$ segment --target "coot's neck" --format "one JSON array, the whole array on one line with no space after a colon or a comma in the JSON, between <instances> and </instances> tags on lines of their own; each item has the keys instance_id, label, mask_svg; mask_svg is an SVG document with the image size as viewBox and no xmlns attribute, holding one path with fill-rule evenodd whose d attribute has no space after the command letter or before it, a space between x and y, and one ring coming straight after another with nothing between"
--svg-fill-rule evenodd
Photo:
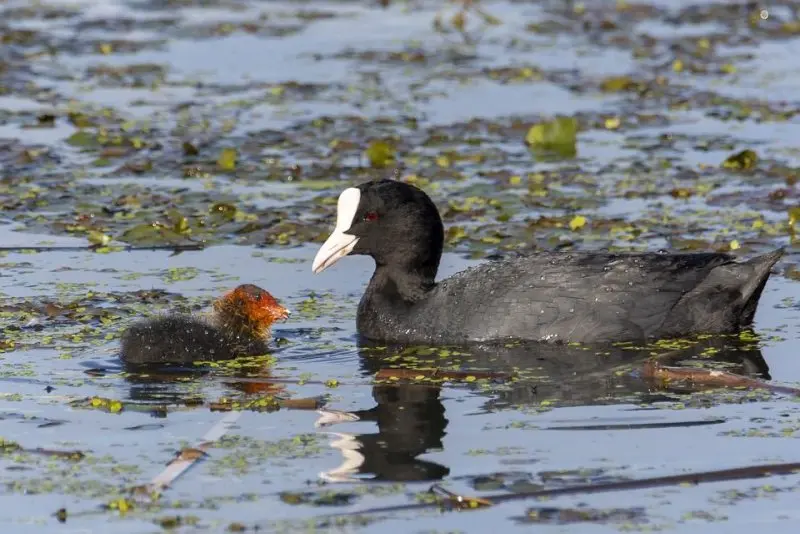
<instances>
[{"instance_id":1,"label":"coot's neck","mask_svg":"<svg viewBox=\"0 0 800 534\"><path fill-rule=\"evenodd\" d=\"M371 255L375 261L376 268L365 295L381 295L385 301L398 305L402 302L409 304L421 300L434 287L444 243L444 230L441 218L436 207L430 199L420 192L414 211L404 219L394 223L393 233L378 245L371 247Z\"/></svg>"},{"instance_id":2,"label":"coot's neck","mask_svg":"<svg viewBox=\"0 0 800 534\"><path fill-rule=\"evenodd\" d=\"M422 299L434 287L438 264L438 260L435 264L416 268L410 268L406 265L389 265L376 262L376 268L367 289L367 295L380 296L391 301L399 301L411 304Z\"/></svg>"}]
</instances>

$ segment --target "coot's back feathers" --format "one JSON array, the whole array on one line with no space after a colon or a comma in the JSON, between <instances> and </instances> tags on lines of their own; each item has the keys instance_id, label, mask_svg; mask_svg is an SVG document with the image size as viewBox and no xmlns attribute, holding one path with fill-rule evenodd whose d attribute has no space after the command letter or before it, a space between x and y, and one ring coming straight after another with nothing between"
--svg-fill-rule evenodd
<instances>
[{"instance_id":1,"label":"coot's back feathers","mask_svg":"<svg viewBox=\"0 0 800 534\"><path fill-rule=\"evenodd\" d=\"M544 253L481 265L459 273L436 284L434 280L443 244L441 220L428 196L412 185L383 179L346 190L340 198L337 227L315 257L313 270L318 273L348 254L368 254L375 259L376 269L358 308L357 323L359 334L368 339L404 343L450 343L515 339L554 342L594 342L629 341L703 333L728 333L750 324L771 269L783 253L782 249L741 263L728 254L713 253L670 254Z\"/></svg>"},{"instance_id":2,"label":"coot's back feathers","mask_svg":"<svg viewBox=\"0 0 800 534\"><path fill-rule=\"evenodd\" d=\"M414 303L405 300L396 291L370 284L358 310L358 331L368 338L407 343L414 342L451 343L508 339L519 339L555 342L586 342L629 341L701 333L730 332L749 324L771 267L780 257L780 251L742 263L736 263L730 256L722 254L603 254L539 253L534 256L484 264L461 272L437 284L424 299Z\"/></svg>"}]
</instances>

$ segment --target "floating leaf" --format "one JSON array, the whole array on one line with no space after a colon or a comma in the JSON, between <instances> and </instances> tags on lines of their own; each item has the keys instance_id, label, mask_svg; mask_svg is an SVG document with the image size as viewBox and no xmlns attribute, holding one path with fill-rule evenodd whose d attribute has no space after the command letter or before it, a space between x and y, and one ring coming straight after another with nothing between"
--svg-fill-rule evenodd
<instances>
[{"instance_id":1,"label":"floating leaf","mask_svg":"<svg viewBox=\"0 0 800 534\"><path fill-rule=\"evenodd\" d=\"M799 219L800 221L800 207L793 207L788 210L789 218L789 226L793 228L796 224Z\"/></svg>"},{"instance_id":2,"label":"floating leaf","mask_svg":"<svg viewBox=\"0 0 800 534\"><path fill-rule=\"evenodd\" d=\"M584 216L578 215L569 221L569 226L572 231L575 231L584 227L588 221Z\"/></svg>"},{"instance_id":3,"label":"floating leaf","mask_svg":"<svg viewBox=\"0 0 800 534\"><path fill-rule=\"evenodd\" d=\"M637 87L637 83L629 76L616 76L607 78L601 82L600 87L601 91L606 92L619 92L632 89Z\"/></svg>"},{"instance_id":4,"label":"floating leaf","mask_svg":"<svg viewBox=\"0 0 800 534\"><path fill-rule=\"evenodd\" d=\"M82 113L75 112L68 114L68 120L75 126L79 128L84 128L94 126L94 121L86 115Z\"/></svg>"},{"instance_id":5,"label":"floating leaf","mask_svg":"<svg viewBox=\"0 0 800 534\"><path fill-rule=\"evenodd\" d=\"M120 514L124 514L133 508L133 503L123 498L120 498L113 501L108 504L108 508L114 510L119 510Z\"/></svg>"},{"instance_id":6,"label":"floating leaf","mask_svg":"<svg viewBox=\"0 0 800 534\"><path fill-rule=\"evenodd\" d=\"M373 168L385 168L395 163L395 155L396 151L394 146L388 142L380 140L375 140L371 142L366 150L366 156Z\"/></svg>"},{"instance_id":7,"label":"floating leaf","mask_svg":"<svg viewBox=\"0 0 800 534\"><path fill-rule=\"evenodd\" d=\"M671 238L670 243L671 247L680 250L703 250L707 249L711 247L710 243L704 240L698 239L693 239Z\"/></svg>"},{"instance_id":8,"label":"floating leaf","mask_svg":"<svg viewBox=\"0 0 800 534\"><path fill-rule=\"evenodd\" d=\"M454 28L460 32L464 32L466 23L466 15L465 11L459 11L453 15L452 20L451 18L451 23Z\"/></svg>"},{"instance_id":9,"label":"floating leaf","mask_svg":"<svg viewBox=\"0 0 800 534\"><path fill-rule=\"evenodd\" d=\"M91 244L96 245L105 246L109 243L111 239L108 235L98 231L93 230L88 232L88 239Z\"/></svg>"},{"instance_id":10,"label":"floating leaf","mask_svg":"<svg viewBox=\"0 0 800 534\"><path fill-rule=\"evenodd\" d=\"M128 243L142 245L172 243L184 241L184 237L159 223L144 223L132 227L128 229L119 236L119 240Z\"/></svg>"},{"instance_id":11,"label":"floating leaf","mask_svg":"<svg viewBox=\"0 0 800 534\"><path fill-rule=\"evenodd\" d=\"M224 222L230 222L234 220L238 211L235 205L223 202L219 202L214 204L210 207L209 211L215 221Z\"/></svg>"},{"instance_id":12,"label":"floating leaf","mask_svg":"<svg viewBox=\"0 0 800 534\"><path fill-rule=\"evenodd\" d=\"M84 147L95 146L99 143L96 135L83 130L79 130L66 139L66 143L75 146Z\"/></svg>"},{"instance_id":13,"label":"floating leaf","mask_svg":"<svg viewBox=\"0 0 800 534\"><path fill-rule=\"evenodd\" d=\"M497 17L486 12L482 10L478 9L476 12L484 21L488 25L494 25L494 26L502 24L502 21Z\"/></svg>"},{"instance_id":14,"label":"floating leaf","mask_svg":"<svg viewBox=\"0 0 800 534\"><path fill-rule=\"evenodd\" d=\"M37 125L40 127L54 127L56 118L55 115L47 113L49 114L42 114L37 117Z\"/></svg>"},{"instance_id":15,"label":"floating leaf","mask_svg":"<svg viewBox=\"0 0 800 534\"><path fill-rule=\"evenodd\" d=\"M225 171L230 171L235 170L237 164L238 152L235 148L226 148L222 150L217 161L217 164L219 168Z\"/></svg>"},{"instance_id":16,"label":"floating leaf","mask_svg":"<svg viewBox=\"0 0 800 534\"><path fill-rule=\"evenodd\" d=\"M459 242L467 237L467 232L463 227L459 226L449 226L446 232L446 240L448 244L453 245Z\"/></svg>"},{"instance_id":17,"label":"floating leaf","mask_svg":"<svg viewBox=\"0 0 800 534\"><path fill-rule=\"evenodd\" d=\"M150 159L144 158L146 159L134 160L126 162L122 169L129 171L136 174L140 174L151 171L153 167L152 161Z\"/></svg>"},{"instance_id":18,"label":"floating leaf","mask_svg":"<svg viewBox=\"0 0 800 534\"><path fill-rule=\"evenodd\" d=\"M747 149L730 156L721 164L723 168L734 170L748 170L753 168L757 164L758 158L756 152L750 149Z\"/></svg>"},{"instance_id":19,"label":"floating leaf","mask_svg":"<svg viewBox=\"0 0 800 534\"><path fill-rule=\"evenodd\" d=\"M440 167L445 168L449 168L452 164L452 158L447 154L441 154L436 157L436 164Z\"/></svg>"},{"instance_id":20,"label":"floating leaf","mask_svg":"<svg viewBox=\"0 0 800 534\"><path fill-rule=\"evenodd\" d=\"M170 209L165 214L171 225L172 230L177 233L182 234L189 233L191 230L189 220L176 209Z\"/></svg>"},{"instance_id":21,"label":"floating leaf","mask_svg":"<svg viewBox=\"0 0 800 534\"><path fill-rule=\"evenodd\" d=\"M198 148L193 144L187 141L182 143L182 148L185 156L198 156L199 152Z\"/></svg>"},{"instance_id":22,"label":"floating leaf","mask_svg":"<svg viewBox=\"0 0 800 534\"><path fill-rule=\"evenodd\" d=\"M689 198L694 194L693 190L687 188L679 187L680 188L675 188L670 191L670 195L674 198L680 198L685 199Z\"/></svg>"},{"instance_id":23,"label":"floating leaf","mask_svg":"<svg viewBox=\"0 0 800 534\"><path fill-rule=\"evenodd\" d=\"M577 131L578 127L577 120L573 117L558 117L553 120L535 124L530 128L525 138L526 144L534 150L545 151L561 157L569 158L575 156L577 152L576 144L577 140Z\"/></svg>"},{"instance_id":24,"label":"floating leaf","mask_svg":"<svg viewBox=\"0 0 800 534\"><path fill-rule=\"evenodd\" d=\"M123 157L127 155L130 151L127 147L106 147L101 151L100 156L104 158L114 158Z\"/></svg>"}]
</instances>

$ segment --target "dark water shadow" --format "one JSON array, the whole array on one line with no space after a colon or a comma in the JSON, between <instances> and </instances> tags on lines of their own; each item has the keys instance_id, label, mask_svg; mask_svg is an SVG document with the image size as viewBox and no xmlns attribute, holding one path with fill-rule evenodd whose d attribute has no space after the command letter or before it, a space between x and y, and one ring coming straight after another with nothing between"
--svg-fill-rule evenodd
<instances>
[{"instance_id":1,"label":"dark water shadow","mask_svg":"<svg viewBox=\"0 0 800 534\"><path fill-rule=\"evenodd\" d=\"M425 371L436 368L457 369L467 372L514 373L514 381L487 379L472 383L450 383L445 387L440 383L379 382L372 386L372 408L350 412L340 412L326 408L317 424L320 430L331 435L331 447L341 451L343 463L321 475L331 482L352 480L393 481L435 481L448 476L451 467L421 457L427 453L442 450L449 422L442 394L453 388L464 388L483 399L482 410L492 412L517 407L537 407L545 400L558 406L571 406L630 403L635 401L638 405L679 400L680 386L657 392L641 371L642 363L656 355L666 365L688 364L705 368L722 368L730 372L770 380L769 368L754 340L743 341L737 336L721 337L661 344L653 347L597 346L593 347L533 344L493 345L474 345L466 347L446 347L382 346L361 342L358 347L360 371L369 378L389 368ZM271 376L271 368L245 365L235 370L175 367L144 368L122 367L118 360L103 362L106 371L125 370L129 401L151 411L154 417L167 417L166 405L196 406L210 401L205 388L198 390L197 383L203 381L222 386L224 391L256 395L271 394L281 391L280 379ZM588 424L559 424L540 430L630 430L718 424L725 420L689 421L681 422L647 419L633 411L630 420L593 421ZM338 430L344 422L358 424L362 422L374 423L378 430L364 433ZM282 351L279 347L273 354L280 360ZM85 362L90 367L98 362Z\"/></svg>"},{"instance_id":2,"label":"dark water shadow","mask_svg":"<svg viewBox=\"0 0 800 534\"><path fill-rule=\"evenodd\" d=\"M461 360L461 370L516 371L522 379L499 388L468 386L475 394L486 397L484 410L493 411L514 405L537 405L544 399L562 405L623 404L635 396L638 403L652 403L672 399L665 393L652 394L651 385L637 368L655 353L652 348L597 347L593 348L531 344L508 346L477 345L458 349L431 349L427 347L377 347L371 343L359 346L362 372L371 376L389 367L402 368L404 363L420 370L446 366L449 370ZM376 481L437 481L450 473L450 467L418 458L424 454L442 449L448 423L441 397L443 389L437 385L399 383L374 385L371 392L376 405L369 409L350 412L327 412L320 421L325 428L332 429L340 422L366 421L378 424L376 433L336 433L337 441L330 445L343 451L344 461L341 465L321 475L332 482L367 478ZM770 378L768 366L757 346L739 341L739 337L716 337L690 343L686 346L660 350L663 361L674 365L688 360L707 368L723 367L730 372L766 379ZM643 421L641 416L632 415L631 421L612 424L556 426L551 430L626 430L719 424L725 420L673 422Z\"/></svg>"}]
</instances>

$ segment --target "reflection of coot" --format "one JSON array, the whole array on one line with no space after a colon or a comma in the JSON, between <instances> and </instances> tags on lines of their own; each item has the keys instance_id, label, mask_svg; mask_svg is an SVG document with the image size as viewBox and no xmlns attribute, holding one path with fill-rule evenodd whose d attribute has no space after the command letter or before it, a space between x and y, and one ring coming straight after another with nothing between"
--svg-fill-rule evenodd
<instances>
[{"instance_id":1,"label":"reflection of coot","mask_svg":"<svg viewBox=\"0 0 800 534\"><path fill-rule=\"evenodd\" d=\"M666 396L651 397L650 386L637 370L655 352L653 347L634 349L610 346L592 348L534 343L507 345L463 345L449 352L455 356L442 358L443 351L420 347L392 346L373 351L369 342L360 345L362 370L371 376L384 367L394 367L406 360L418 369L459 366L461 370L516 371L519 379L512 383L506 383L494 391L479 394L487 396L485 410L495 410L511 405L537 405L543 400L555 401L560 405L584 405L629 402L631 395L637 395L640 401L668 400ZM346 465L350 473L371 476L373 480L394 481L439 480L451 472L447 466L417 458L425 453L441 449L448 421L440 397L441 389L433 386L400 383L373 387L374 408L350 413L362 421L375 421L379 432L372 434L349 433L351 443L360 456L359 460ZM717 336L698 340L685 340L683 347L672 350L659 349L665 364L701 358L704 365L721 365L735 373L769 379L769 370L757 345L741 343L738 336Z\"/></svg>"},{"instance_id":2,"label":"reflection of coot","mask_svg":"<svg viewBox=\"0 0 800 534\"><path fill-rule=\"evenodd\" d=\"M616 403L635 395L648 395L653 385L641 376L640 367L647 359L661 353L662 365L678 365L686 361L692 361L705 367L722 368L735 373L770 380L769 367L756 343L741 341L738 335L720 335L691 340L685 339L673 349L654 346L635 348L615 345L567 346L532 342L513 344L465 344L448 351L455 355L443 359L441 350L432 351L397 345L378 351L369 350L374 343L364 341L361 345L361 365L365 373L373 374L383 367L397 367L399 362L408 361L418 368L460 368L464 371L515 372L518 379L486 394L488 398L487 408L509 405L537 404L543 400L555 401L562 405L586 405ZM390 356L387 361L381 355Z\"/></svg>"},{"instance_id":3,"label":"reflection of coot","mask_svg":"<svg viewBox=\"0 0 800 534\"><path fill-rule=\"evenodd\" d=\"M695 333L731 333L751 323L770 270L782 255L782 249L739 263L731 255L717 253L640 253L634 254L541 252L525 257L487 263L459 273L440 282L435 281L443 246L443 225L436 206L422 190L398 181L378 180L344 190L339 197L336 226L315 257L311 270L321 272L348 254L370 255L377 265L357 311L358 334L367 339L401 343L458 344L462 342L516 339L557 343L572 342L595 343L680 337Z\"/></svg>"},{"instance_id":4,"label":"reflection of coot","mask_svg":"<svg viewBox=\"0 0 800 534\"><path fill-rule=\"evenodd\" d=\"M363 420L377 422L378 434L359 434L357 438L364 461L358 470L362 473L373 475L373 480L386 481L414 481L439 480L449 474L450 469L435 462L420 459L416 457L429 451L443 448L442 441L448 421L444 415L444 408L439 398L440 392L439 388L412 385L378 386L373 388L373 397L378 404L372 409L353 413Z\"/></svg>"},{"instance_id":5,"label":"reflection of coot","mask_svg":"<svg viewBox=\"0 0 800 534\"><path fill-rule=\"evenodd\" d=\"M271 294L255 285L246 284L239 286L215 301L212 314L207 318L175 314L148 320L135 324L122 335L120 359L129 364L190 364L195 361L205 360L210 361L226 360L241 356L258 355L267 353L271 325L276 321L287 318L289 312L277 302Z\"/></svg>"}]
</instances>

